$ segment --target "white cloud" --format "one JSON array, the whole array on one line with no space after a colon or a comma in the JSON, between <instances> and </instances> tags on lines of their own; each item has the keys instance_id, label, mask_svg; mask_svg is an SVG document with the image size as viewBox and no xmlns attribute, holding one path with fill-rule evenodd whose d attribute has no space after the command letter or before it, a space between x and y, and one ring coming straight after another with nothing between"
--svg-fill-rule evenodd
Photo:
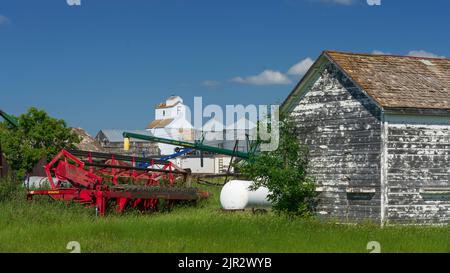
<instances>
[{"instance_id":1,"label":"white cloud","mask_svg":"<svg viewBox=\"0 0 450 273\"><path fill-rule=\"evenodd\" d=\"M0 14L0 25L7 24L11 21L10 20L9 18L5 16Z\"/></svg>"},{"instance_id":2,"label":"white cloud","mask_svg":"<svg viewBox=\"0 0 450 273\"><path fill-rule=\"evenodd\" d=\"M352 0L332 0L331 2L338 4L345 5L350 5L354 3L354 1Z\"/></svg>"},{"instance_id":3,"label":"white cloud","mask_svg":"<svg viewBox=\"0 0 450 273\"><path fill-rule=\"evenodd\" d=\"M380 50L374 50L370 53L377 55L392 55L391 53L382 51Z\"/></svg>"},{"instance_id":4,"label":"white cloud","mask_svg":"<svg viewBox=\"0 0 450 273\"><path fill-rule=\"evenodd\" d=\"M331 3L332 3L340 5L347 5L347 6L351 5L355 3L355 0L309 0L313 2Z\"/></svg>"},{"instance_id":5,"label":"white cloud","mask_svg":"<svg viewBox=\"0 0 450 273\"><path fill-rule=\"evenodd\" d=\"M220 82L219 81L211 80L206 80L202 82L202 85L208 87L209 87L211 88L216 87L220 85Z\"/></svg>"},{"instance_id":6,"label":"white cloud","mask_svg":"<svg viewBox=\"0 0 450 273\"><path fill-rule=\"evenodd\" d=\"M300 76L305 74L314 62L311 58L310 59L309 57L302 60L290 68L289 69L287 73L289 75L293 75Z\"/></svg>"},{"instance_id":7,"label":"white cloud","mask_svg":"<svg viewBox=\"0 0 450 273\"><path fill-rule=\"evenodd\" d=\"M424 50L412 50L407 53L407 56L419 57L438 58L445 58L445 56L441 56ZM377 55L393 55L393 54L389 52L385 52L380 50L374 50L370 53Z\"/></svg>"},{"instance_id":8,"label":"white cloud","mask_svg":"<svg viewBox=\"0 0 450 273\"><path fill-rule=\"evenodd\" d=\"M278 71L270 70L265 70L259 74L254 76L242 77L236 77L232 79L233 82L245 84L260 85L273 85L290 84L291 80L284 74Z\"/></svg>"},{"instance_id":9,"label":"white cloud","mask_svg":"<svg viewBox=\"0 0 450 273\"><path fill-rule=\"evenodd\" d=\"M288 84L292 83L291 78L287 75L300 76L305 74L315 61L308 57L302 60L290 67L286 73L284 73L274 70L267 69L257 75L245 77L236 77L230 80L237 83L259 85L277 85Z\"/></svg>"},{"instance_id":10,"label":"white cloud","mask_svg":"<svg viewBox=\"0 0 450 273\"><path fill-rule=\"evenodd\" d=\"M428 52L424 50L413 50L408 53L408 56L420 57L433 58L445 58L445 56L441 56L430 52Z\"/></svg>"}]
</instances>

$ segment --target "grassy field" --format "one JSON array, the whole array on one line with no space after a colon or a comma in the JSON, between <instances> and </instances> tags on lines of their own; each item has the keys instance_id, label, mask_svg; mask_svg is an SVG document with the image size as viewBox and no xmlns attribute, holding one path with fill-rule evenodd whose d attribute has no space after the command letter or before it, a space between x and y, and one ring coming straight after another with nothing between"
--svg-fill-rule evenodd
<instances>
[{"instance_id":1,"label":"grassy field","mask_svg":"<svg viewBox=\"0 0 450 273\"><path fill-rule=\"evenodd\" d=\"M66 205L60 202L49 202L47 198L30 203L25 201L24 193L12 190L12 194L3 188L1 193L0 210L0 252L70 252L66 248L68 241L78 241L81 246L81 252L368 252L366 246L369 241L378 241L381 245L381 252L450 252L450 227L394 227L380 228L371 224L355 225L342 225L302 219L289 220L271 213L260 215L254 215L248 212L242 213L227 213L221 211L218 198L220 188L211 186L207 188L214 194L212 198L196 207L177 207L172 212L145 214L131 212L124 215L109 215L103 218L96 218L92 210L86 209L77 204Z\"/></svg>"}]
</instances>

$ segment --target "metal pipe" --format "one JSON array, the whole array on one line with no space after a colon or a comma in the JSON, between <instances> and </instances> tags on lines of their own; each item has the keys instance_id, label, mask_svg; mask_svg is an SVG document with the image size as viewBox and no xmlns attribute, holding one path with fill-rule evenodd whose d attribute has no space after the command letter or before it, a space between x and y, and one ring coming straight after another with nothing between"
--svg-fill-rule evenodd
<instances>
[{"instance_id":1,"label":"metal pipe","mask_svg":"<svg viewBox=\"0 0 450 273\"><path fill-rule=\"evenodd\" d=\"M129 166L115 165L105 164L95 163L85 162L85 166L90 166L104 168L118 169L133 170L149 171L153 172L170 173L182 174L186 174L188 173L187 171L175 170L162 169L152 168L145 168Z\"/></svg>"},{"instance_id":2,"label":"metal pipe","mask_svg":"<svg viewBox=\"0 0 450 273\"><path fill-rule=\"evenodd\" d=\"M189 142L163 138L159 137L152 136L133 133L128 132L124 132L123 135L124 139L128 138L132 138L167 144L189 148L192 148L197 150L211 152L213 153L226 155L239 157L240 158L247 159L251 156L248 153L220 148L212 146L204 145L200 143L193 143Z\"/></svg>"},{"instance_id":3,"label":"metal pipe","mask_svg":"<svg viewBox=\"0 0 450 273\"><path fill-rule=\"evenodd\" d=\"M165 165L169 163L170 162L166 160L162 160L157 157L136 157L124 155L107 153L95 152L79 150L68 150L69 152L70 153L76 156L81 156L88 157L90 153L92 158L111 159L113 155L116 160L132 162L133 158L136 162L143 163L150 163L152 160L154 164L160 164Z\"/></svg>"},{"instance_id":4,"label":"metal pipe","mask_svg":"<svg viewBox=\"0 0 450 273\"><path fill-rule=\"evenodd\" d=\"M11 115L10 115L5 112L1 110L0 111L0 116L1 116L12 126L16 128L19 127L19 123L17 118Z\"/></svg>"}]
</instances>

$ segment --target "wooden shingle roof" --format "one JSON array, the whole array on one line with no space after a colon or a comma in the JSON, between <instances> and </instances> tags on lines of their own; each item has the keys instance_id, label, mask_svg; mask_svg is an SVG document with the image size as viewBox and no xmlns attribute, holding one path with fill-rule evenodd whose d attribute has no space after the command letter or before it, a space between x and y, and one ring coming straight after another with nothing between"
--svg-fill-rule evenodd
<instances>
[{"instance_id":1,"label":"wooden shingle roof","mask_svg":"<svg viewBox=\"0 0 450 273\"><path fill-rule=\"evenodd\" d=\"M331 51L324 51L324 55L339 67L350 78L381 106L385 108L409 108L432 109L450 109L450 59L442 58L428 58L404 56L359 54Z\"/></svg>"},{"instance_id":2,"label":"wooden shingle roof","mask_svg":"<svg viewBox=\"0 0 450 273\"><path fill-rule=\"evenodd\" d=\"M148 124L146 128L149 129L159 128L163 128L170 124L174 119L155 119L155 120Z\"/></svg>"},{"instance_id":3,"label":"wooden shingle roof","mask_svg":"<svg viewBox=\"0 0 450 273\"><path fill-rule=\"evenodd\" d=\"M156 109L170 108L175 106L181 103L182 102L175 102L177 103L170 105L165 104L167 103L161 103L156 106Z\"/></svg>"}]
</instances>

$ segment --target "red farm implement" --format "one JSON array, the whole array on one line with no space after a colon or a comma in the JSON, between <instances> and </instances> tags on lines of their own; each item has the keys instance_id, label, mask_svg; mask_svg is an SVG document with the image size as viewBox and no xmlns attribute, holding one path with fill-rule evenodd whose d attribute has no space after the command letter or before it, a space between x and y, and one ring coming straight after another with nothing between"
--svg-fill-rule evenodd
<instances>
[{"instance_id":1,"label":"red farm implement","mask_svg":"<svg viewBox=\"0 0 450 273\"><path fill-rule=\"evenodd\" d=\"M56 200L63 200L79 202L89 207L95 207L98 215L104 215L108 206L115 206L117 211L121 212L128 207L137 208L142 211L156 209L161 200L165 200L166 206L171 206L178 201L193 201L208 197L208 193L199 191L195 188L184 187L183 183L187 182L189 174L188 170L180 169L169 161L153 159L75 150L69 152L63 149L46 165L45 169L51 189L47 190L29 190L27 199L32 200L34 195L47 195ZM136 166L139 162L141 166Z\"/></svg>"}]
</instances>

